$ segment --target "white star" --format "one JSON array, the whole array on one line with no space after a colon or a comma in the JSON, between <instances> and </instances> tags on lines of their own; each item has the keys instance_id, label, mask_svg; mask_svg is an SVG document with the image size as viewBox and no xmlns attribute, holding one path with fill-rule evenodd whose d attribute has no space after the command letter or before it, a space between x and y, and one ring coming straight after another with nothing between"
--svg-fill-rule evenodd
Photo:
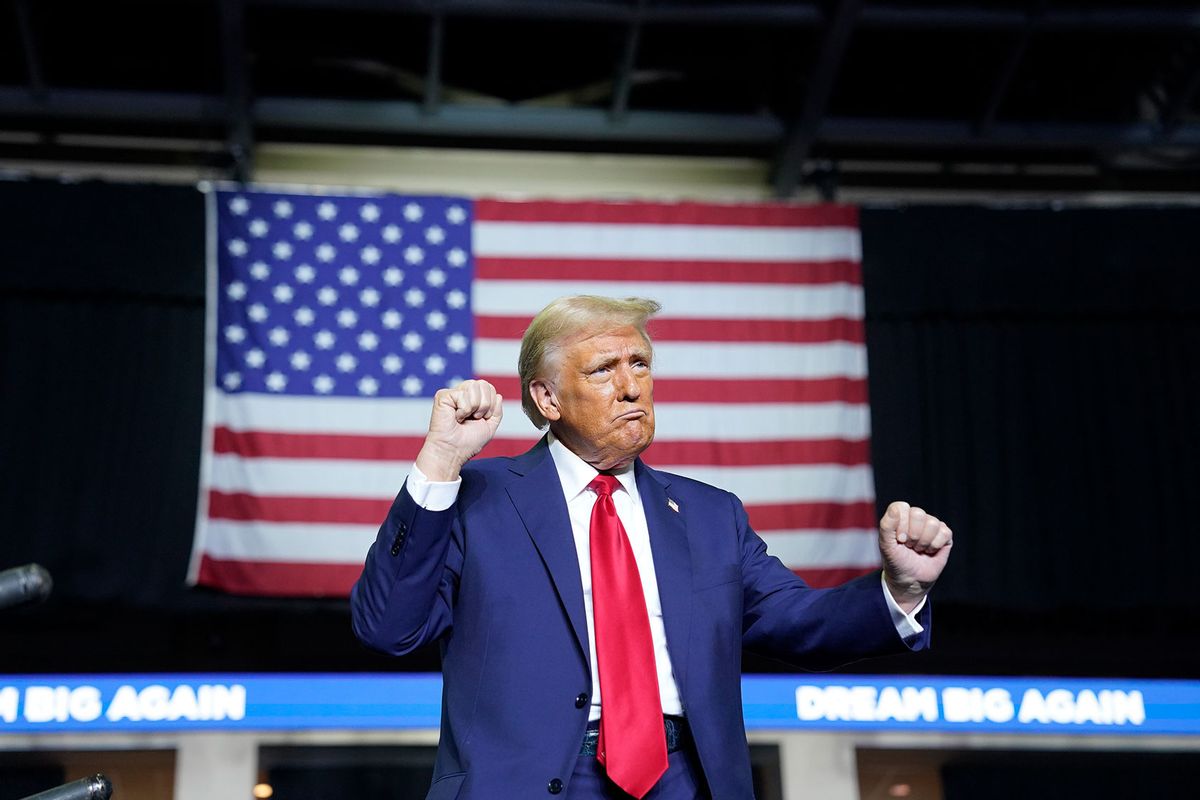
<instances>
[{"instance_id":1,"label":"white star","mask_svg":"<svg viewBox=\"0 0 1200 800\"><path fill-rule=\"evenodd\" d=\"M390 374L396 374L403 366L403 359L399 356L395 354L389 354L383 358L381 363L384 371Z\"/></svg>"},{"instance_id":2,"label":"white star","mask_svg":"<svg viewBox=\"0 0 1200 800\"><path fill-rule=\"evenodd\" d=\"M343 353L337 357L335 364L338 370L342 372L352 372L357 365L357 360L355 356L349 353Z\"/></svg>"},{"instance_id":3,"label":"white star","mask_svg":"<svg viewBox=\"0 0 1200 800\"><path fill-rule=\"evenodd\" d=\"M278 218L285 219L290 217L293 212L293 207L291 203L285 200L280 200L273 204L273 212Z\"/></svg>"},{"instance_id":4,"label":"white star","mask_svg":"<svg viewBox=\"0 0 1200 800\"><path fill-rule=\"evenodd\" d=\"M266 320L269 315L267 307L261 303L255 303L249 307L247 313L251 320L255 322L262 322Z\"/></svg>"},{"instance_id":5,"label":"white star","mask_svg":"<svg viewBox=\"0 0 1200 800\"><path fill-rule=\"evenodd\" d=\"M369 265L374 265L380 260L381 254L380 250L376 247L372 246L368 246L363 248L360 254L362 262Z\"/></svg>"},{"instance_id":6,"label":"white star","mask_svg":"<svg viewBox=\"0 0 1200 800\"><path fill-rule=\"evenodd\" d=\"M382 323L386 328L394 330L401 325L403 318L399 311L392 309L388 309L382 316Z\"/></svg>"},{"instance_id":7,"label":"white star","mask_svg":"<svg viewBox=\"0 0 1200 800\"><path fill-rule=\"evenodd\" d=\"M224 330L226 341L236 344L241 342L245 339L246 335L245 329L238 325L229 325Z\"/></svg>"},{"instance_id":8,"label":"white star","mask_svg":"<svg viewBox=\"0 0 1200 800\"><path fill-rule=\"evenodd\" d=\"M293 353L290 358L291 365L294 369L301 370L307 370L311 364L311 356L304 351L300 350Z\"/></svg>"},{"instance_id":9,"label":"white star","mask_svg":"<svg viewBox=\"0 0 1200 800\"><path fill-rule=\"evenodd\" d=\"M314 390L321 394L328 394L334 387L334 380L328 375L322 374L313 379L313 384Z\"/></svg>"},{"instance_id":10,"label":"white star","mask_svg":"<svg viewBox=\"0 0 1200 800\"><path fill-rule=\"evenodd\" d=\"M446 212L446 219L452 224L460 224L466 220L466 212L461 206L453 205L448 208Z\"/></svg>"},{"instance_id":11,"label":"white star","mask_svg":"<svg viewBox=\"0 0 1200 800\"><path fill-rule=\"evenodd\" d=\"M435 310L426 315L426 325L432 330L441 330L445 327L447 320L446 316L443 312Z\"/></svg>"},{"instance_id":12,"label":"white star","mask_svg":"<svg viewBox=\"0 0 1200 800\"><path fill-rule=\"evenodd\" d=\"M294 275L299 282L306 284L310 283L315 279L316 271L310 264L300 264L294 271Z\"/></svg>"},{"instance_id":13,"label":"white star","mask_svg":"<svg viewBox=\"0 0 1200 800\"><path fill-rule=\"evenodd\" d=\"M249 201L244 197L238 196L231 199L228 205L229 210L236 216L243 216L249 209Z\"/></svg>"},{"instance_id":14,"label":"white star","mask_svg":"<svg viewBox=\"0 0 1200 800\"><path fill-rule=\"evenodd\" d=\"M322 330L314 335L314 343L317 348L321 350L328 350L332 348L336 340L335 334L328 330Z\"/></svg>"},{"instance_id":15,"label":"white star","mask_svg":"<svg viewBox=\"0 0 1200 800\"><path fill-rule=\"evenodd\" d=\"M455 333L448 337L447 342L448 348L453 352L460 353L466 350L468 343L467 337L459 333Z\"/></svg>"},{"instance_id":16,"label":"white star","mask_svg":"<svg viewBox=\"0 0 1200 800\"><path fill-rule=\"evenodd\" d=\"M359 294L359 299L363 306L368 307L373 307L377 306L381 298L380 293L377 289L371 288L365 288Z\"/></svg>"},{"instance_id":17,"label":"white star","mask_svg":"<svg viewBox=\"0 0 1200 800\"><path fill-rule=\"evenodd\" d=\"M281 372L275 371L268 375L265 381L267 388L272 391L277 392L283 391L286 387L287 379Z\"/></svg>"},{"instance_id":18,"label":"white star","mask_svg":"<svg viewBox=\"0 0 1200 800\"><path fill-rule=\"evenodd\" d=\"M412 264L418 264L422 262L424 258L424 252L419 246L411 245L404 250L404 257L407 263Z\"/></svg>"},{"instance_id":19,"label":"white star","mask_svg":"<svg viewBox=\"0 0 1200 800\"><path fill-rule=\"evenodd\" d=\"M386 269L383 273L383 277L386 284L393 287L401 284L404 278L404 274L402 270L394 266Z\"/></svg>"},{"instance_id":20,"label":"white star","mask_svg":"<svg viewBox=\"0 0 1200 800\"><path fill-rule=\"evenodd\" d=\"M332 202L327 201L320 203L317 209L318 216L325 221L332 221L337 215L337 208Z\"/></svg>"},{"instance_id":21,"label":"white star","mask_svg":"<svg viewBox=\"0 0 1200 800\"><path fill-rule=\"evenodd\" d=\"M404 295L406 303L411 306L417 307L423 304L425 300L425 295L423 291L415 287L406 291Z\"/></svg>"},{"instance_id":22,"label":"white star","mask_svg":"<svg viewBox=\"0 0 1200 800\"><path fill-rule=\"evenodd\" d=\"M336 317L338 323L341 327L348 328L354 327L357 323L358 319L357 313L352 308L343 308L338 312Z\"/></svg>"},{"instance_id":23,"label":"white star","mask_svg":"<svg viewBox=\"0 0 1200 800\"><path fill-rule=\"evenodd\" d=\"M377 221L380 216L380 210L378 206L372 203L366 203L360 210L360 216L365 222L372 223Z\"/></svg>"},{"instance_id":24,"label":"white star","mask_svg":"<svg viewBox=\"0 0 1200 800\"><path fill-rule=\"evenodd\" d=\"M445 238L445 232L440 226L432 226L426 230L425 235L426 241L432 244L439 244L443 242Z\"/></svg>"},{"instance_id":25,"label":"white star","mask_svg":"<svg viewBox=\"0 0 1200 800\"><path fill-rule=\"evenodd\" d=\"M435 268L430 270L426 273L426 280L429 285L436 288L440 288L445 284L446 278L446 274L440 269Z\"/></svg>"},{"instance_id":26,"label":"white star","mask_svg":"<svg viewBox=\"0 0 1200 800\"><path fill-rule=\"evenodd\" d=\"M339 236L343 242L353 242L357 240L359 236L359 230L354 224L346 223L339 227Z\"/></svg>"},{"instance_id":27,"label":"white star","mask_svg":"<svg viewBox=\"0 0 1200 800\"><path fill-rule=\"evenodd\" d=\"M257 280L265 280L270 274L270 267L264 262L258 261L251 265L250 276Z\"/></svg>"},{"instance_id":28,"label":"white star","mask_svg":"<svg viewBox=\"0 0 1200 800\"><path fill-rule=\"evenodd\" d=\"M452 290L446 294L446 302L448 306L454 309L462 308L466 303L466 295L460 290Z\"/></svg>"},{"instance_id":29,"label":"white star","mask_svg":"<svg viewBox=\"0 0 1200 800\"><path fill-rule=\"evenodd\" d=\"M425 360L425 369L432 374L441 374L445 369L446 363L444 358L439 355L432 355Z\"/></svg>"},{"instance_id":30,"label":"white star","mask_svg":"<svg viewBox=\"0 0 1200 800\"><path fill-rule=\"evenodd\" d=\"M247 365L253 368L260 368L265 362L265 355L262 350L255 348L246 352L245 359Z\"/></svg>"},{"instance_id":31,"label":"white star","mask_svg":"<svg viewBox=\"0 0 1200 800\"><path fill-rule=\"evenodd\" d=\"M453 388L462 383L464 379L460 376L456 375L448 379L445 384L445 388Z\"/></svg>"},{"instance_id":32,"label":"white star","mask_svg":"<svg viewBox=\"0 0 1200 800\"><path fill-rule=\"evenodd\" d=\"M239 388L242 382L242 379L240 374L236 372L230 372L225 375L223 379L223 384L227 390L233 391Z\"/></svg>"},{"instance_id":33,"label":"white star","mask_svg":"<svg viewBox=\"0 0 1200 800\"><path fill-rule=\"evenodd\" d=\"M330 286L325 286L317 291L317 296L318 302L325 306L329 306L336 302L338 298L338 293L336 289Z\"/></svg>"},{"instance_id":34,"label":"white star","mask_svg":"<svg viewBox=\"0 0 1200 800\"><path fill-rule=\"evenodd\" d=\"M294 290L289 286L285 284L278 284L273 290L273 295L276 302L283 303L291 302L294 296Z\"/></svg>"},{"instance_id":35,"label":"white star","mask_svg":"<svg viewBox=\"0 0 1200 800\"><path fill-rule=\"evenodd\" d=\"M226 290L228 297L233 300L238 301L242 300L246 296L247 290L246 285L240 281L234 281L229 284Z\"/></svg>"},{"instance_id":36,"label":"white star","mask_svg":"<svg viewBox=\"0 0 1200 800\"><path fill-rule=\"evenodd\" d=\"M312 309L306 306L303 306L296 309L293 316L296 323L301 326L309 326L315 321L315 314Z\"/></svg>"},{"instance_id":37,"label":"white star","mask_svg":"<svg viewBox=\"0 0 1200 800\"><path fill-rule=\"evenodd\" d=\"M274 244L272 249L273 255L278 259L285 260L291 257L293 250L292 245L286 241L282 240Z\"/></svg>"},{"instance_id":38,"label":"white star","mask_svg":"<svg viewBox=\"0 0 1200 800\"><path fill-rule=\"evenodd\" d=\"M419 393L423 387L423 383L418 377L410 375L402 381L402 390L409 395L414 395Z\"/></svg>"},{"instance_id":39,"label":"white star","mask_svg":"<svg viewBox=\"0 0 1200 800\"><path fill-rule=\"evenodd\" d=\"M410 222L416 222L422 219L423 215L423 210L416 202L411 202L406 204L403 210L403 214L406 220Z\"/></svg>"},{"instance_id":40,"label":"white star","mask_svg":"<svg viewBox=\"0 0 1200 800\"><path fill-rule=\"evenodd\" d=\"M336 249L331 245L327 243L321 243L316 249L316 255L319 260L327 263L333 260L336 254Z\"/></svg>"},{"instance_id":41,"label":"white star","mask_svg":"<svg viewBox=\"0 0 1200 800\"><path fill-rule=\"evenodd\" d=\"M240 239L231 239L228 245L228 249L231 254L235 256L244 256L248 250L248 246L244 240Z\"/></svg>"},{"instance_id":42,"label":"white star","mask_svg":"<svg viewBox=\"0 0 1200 800\"><path fill-rule=\"evenodd\" d=\"M456 267L461 267L465 265L467 258L465 251L457 247L451 249L447 254L447 260L450 265Z\"/></svg>"},{"instance_id":43,"label":"white star","mask_svg":"<svg viewBox=\"0 0 1200 800\"><path fill-rule=\"evenodd\" d=\"M394 244L400 241L402 237L402 231L398 225L390 224L383 228L382 235L384 241L390 244Z\"/></svg>"},{"instance_id":44,"label":"white star","mask_svg":"<svg viewBox=\"0 0 1200 800\"><path fill-rule=\"evenodd\" d=\"M269 332L269 340L273 345L282 347L287 344L290 338L290 334L287 329L278 325Z\"/></svg>"},{"instance_id":45,"label":"white star","mask_svg":"<svg viewBox=\"0 0 1200 800\"><path fill-rule=\"evenodd\" d=\"M378 389L378 381L370 376L365 376L358 381L357 386L360 393L366 395L373 395L377 393Z\"/></svg>"},{"instance_id":46,"label":"white star","mask_svg":"<svg viewBox=\"0 0 1200 800\"><path fill-rule=\"evenodd\" d=\"M248 229L250 234L255 237L258 238L265 236L269 229L268 223L264 220L260 218L256 218L249 224Z\"/></svg>"},{"instance_id":47,"label":"white star","mask_svg":"<svg viewBox=\"0 0 1200 800\"><path fill-rule=\"evenodd\" d=\"M346 266L338 271L339 280L345 285L350 286L355 285L359 279L359 274L358 270L350 266Z\"/></svg>"},{"instance_id":48,"label":"white star","mask_svg":"<svg viewBox=\"0 0 1200 800\"><path fill-rule=\"evenodd\" d=\"M373 351L377 348L379 341L379 337L373 332L369 331L365 331L357 338L359 348L364 351Z\"/></svg>"},{"instance_id":49,"label":"white star","mask_svg":"<svg viewBox=\"0 0 1200 800\"><path fill-rule=\"evenodd\" d=\"M423 339L421 335L415 331L411 331L404 335L402 341L403 347L408 351L413 352L419 350L423 344Z\"/></svg>"},{"instance_id":50,"label":"white star","mask_svg":"<svg viewBox=\"0 0 1200 800\"><path fill-rule=\"evenodd\" d=\"M313 227L309 222L302 221L294 225L293 232L296 238L302 240L307 241L313 234Z\"/></svg>"}]
</instances>

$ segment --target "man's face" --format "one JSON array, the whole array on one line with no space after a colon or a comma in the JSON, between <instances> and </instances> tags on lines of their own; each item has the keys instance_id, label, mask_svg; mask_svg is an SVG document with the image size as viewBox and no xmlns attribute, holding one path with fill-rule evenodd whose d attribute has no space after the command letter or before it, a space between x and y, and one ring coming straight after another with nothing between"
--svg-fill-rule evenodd
<instances>
[{"instance_id":1,"label":"man's face","mask_svg":"<svg viewBox=\"0 0 1200 800\"><path fill-rule=\"evenodd\" d=\"M557 374L543 383L544 414L551 423L551 430L568 448L599 470L619 468L631 462L651 443L655 430L650 346L634 326L628 326L570 340L557 355Z\"/></svg>"}]
</instances>

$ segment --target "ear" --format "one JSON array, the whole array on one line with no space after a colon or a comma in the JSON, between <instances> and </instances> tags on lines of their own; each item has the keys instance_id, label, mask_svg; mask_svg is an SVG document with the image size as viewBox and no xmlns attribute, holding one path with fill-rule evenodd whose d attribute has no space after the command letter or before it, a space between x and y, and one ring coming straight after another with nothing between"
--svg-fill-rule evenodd
<instances>
[{"instance_id":1,"label":"ear","mask_svg":"<svg viewBox=\"0 0 1200 800\"><path fill-rule=\"evenodd\" d=\"M551 385L540 379L534 379L529 385L530 394L534 404L546 420L553 422L558 420L561 416L558 400Z\"/></svg>"}]
</instances>

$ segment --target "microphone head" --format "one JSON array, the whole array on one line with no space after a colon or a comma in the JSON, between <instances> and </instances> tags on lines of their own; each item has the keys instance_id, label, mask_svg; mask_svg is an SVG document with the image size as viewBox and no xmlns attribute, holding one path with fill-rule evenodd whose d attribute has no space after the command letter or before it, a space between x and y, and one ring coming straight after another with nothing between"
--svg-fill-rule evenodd
<instances>
[{"instance_id":1,"label":"microphone head","mask_svg":"<svg viewBox=\"0 0 1200 800\"><path fill-rule=\"evenodd\" d=\"M48 570L38 564L34 563L27 566L26 579L27 595L31 601L42 602L50 596L53 586L53 580Z\"/></svg>"},{"instance_id":2,"label":"microphone head","mask_svg":"<svg viewBox=\"0 0 1200 800\"><path fill-rule=\"evenodd\" d=\"M97 773L88 779L89 783L88 788L89 789L88 800L109 800L112 793L112 787L111 783L107 777L101 773Z\"/></svg>"}]
</instances>

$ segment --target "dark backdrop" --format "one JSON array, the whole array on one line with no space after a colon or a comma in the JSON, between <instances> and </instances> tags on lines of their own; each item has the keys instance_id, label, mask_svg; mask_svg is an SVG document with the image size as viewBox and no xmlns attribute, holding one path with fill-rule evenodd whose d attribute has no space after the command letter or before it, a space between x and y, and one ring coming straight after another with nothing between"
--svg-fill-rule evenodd
<instances>
[{"instance_id":1,"label":"dark backdrop","mask_svg":"<svg viewBox=\"0 0 1200 800\"><path fill-rule=\"evenodd\" d=\"M1200 550L1191 527L1190 489L1200 480L1200 435L1191 410L1200 391L1200 209L865 208L862 216L874 459L879 499L910 498L950 520L958 536L953 560L936 592L935 649L921 656L872 662L851 669L878 671L1200 677L1200 655L1191 640L1200 618L1200 597L1191 580ZM431 669L438 663L432 650L397 663L365 653L351 640L345 601L282 601L229 597L184 587L197 493L203 366L204 214L202 194L185 187L0 182L0 332L0 411L6 424L0 434L0 567L40 561L56 576L56 594L42 607L0 612L0 671ZM774 663L750 657L749 669L778 670Z\"/></svg>"}]
</instances>

